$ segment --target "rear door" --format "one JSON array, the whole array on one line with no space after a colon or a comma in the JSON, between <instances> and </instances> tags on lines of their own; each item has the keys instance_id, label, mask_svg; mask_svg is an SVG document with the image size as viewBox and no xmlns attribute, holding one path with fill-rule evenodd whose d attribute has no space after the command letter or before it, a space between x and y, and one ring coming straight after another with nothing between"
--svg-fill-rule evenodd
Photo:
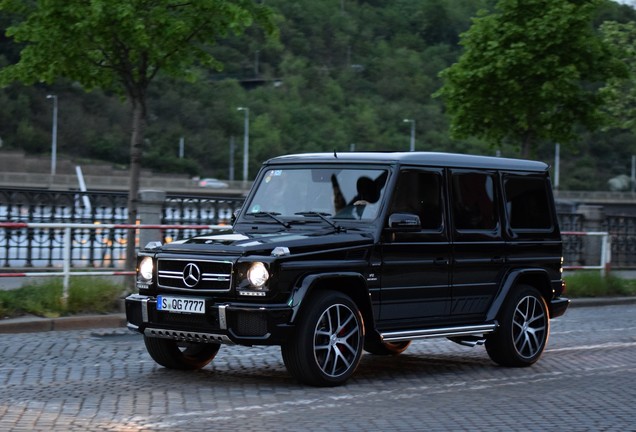
<instances>
[{"instance_id":1,"label":"rear door","mask_svg":"<svg viewBox=\"0 0 636 432\"><path fill-rule=\"evenodd\" d=\"M505 271L505 243L502 237L502 228L499 205L501 193L499 186L498 175L495 171L459 169L451 169L449 178L452 215L453 257L452 274L452 298L451 315L457 317L465 314L467 322L476 319L486 312L498 290L500 281Z\"/></svg>"},{"instance_id":2,"label":"rear door","mask_svg":"<svg viewBox=\"0 0 636 432\"><path fill-rule=\"evenodd\" d=\"M532 268L543 268L547 270L553 282L559 286L561 277L560 269L561 265L562 247L556 215L553 208L549 181L545 173L526 173L517 172L502 174L506 219L505 230L508 239L507 248L507 259L510 266Z\"/></svg>"}]
</instances>

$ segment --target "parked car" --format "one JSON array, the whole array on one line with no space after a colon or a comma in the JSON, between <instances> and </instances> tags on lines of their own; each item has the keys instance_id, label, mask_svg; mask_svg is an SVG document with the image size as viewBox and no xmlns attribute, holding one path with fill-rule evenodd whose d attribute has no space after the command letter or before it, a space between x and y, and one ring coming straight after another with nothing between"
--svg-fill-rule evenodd
<instances>
[{"instance_id":1,"label":"parked car","mask_svg":"<svg viewBox=\"0 0 636 432\"><path fill-rule=\"evenodd\" d=\"M227 188L229 187L228 183L227 183L215 178L206 178L199 180L199 182L198 183L200 187L213 188Z\"/></svg>"},{"instance_id":2,"label":"parked car","mask_svg":"<svg viewBox=\"0 0 636 432\"><path fill-rule=\"evenodd\" d=\"M135 293L126 298L127 327L142 334L151 358L164 367L178 369L199 369L214 359L222 344L257 345L280 345L287 370L302 383L332 387L346 382L356 370L364 350L375 355L396 355L406 350L412 340L440 337L471 347L484 344L490 359L503 366L530 366L540 358L548 341L549 320L565 313L570 301L563 297L562 245L547 167L543 162L451 154L410 152L406 153L378 153L308 154L277 157L265 162L231 229L163 245L153 242L139 253Z\"/></svg>"}]
</instances>

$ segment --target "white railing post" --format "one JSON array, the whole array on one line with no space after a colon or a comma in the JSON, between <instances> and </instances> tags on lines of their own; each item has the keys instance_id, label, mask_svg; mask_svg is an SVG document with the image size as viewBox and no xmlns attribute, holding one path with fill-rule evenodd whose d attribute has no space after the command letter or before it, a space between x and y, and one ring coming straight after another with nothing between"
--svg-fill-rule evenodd
<instances>
[{"instance_id":1,"label":"white railing post","mask_svg":"<svg viewBox=\"0 0 636 432\"><path fill-rule=\"evenodd\" d=\"M602 244L601 259L601 264L603 267L601 271L601 276L605 276L609 273L610 269L611 257L611 239L608 233L604 233L603 238Z\"/></svg>"},{"instance_id":2,"label":"white railing post","mask_svg":"<svg viewBox=\"0 0 636 432\"><path fill-rule=\"evenodd\" d=\"M67 305L68 297L71 260L71 228L67 226L64 230L64 238L63 261L63 287L62 304Z\"/></svg>"}]
</instances>

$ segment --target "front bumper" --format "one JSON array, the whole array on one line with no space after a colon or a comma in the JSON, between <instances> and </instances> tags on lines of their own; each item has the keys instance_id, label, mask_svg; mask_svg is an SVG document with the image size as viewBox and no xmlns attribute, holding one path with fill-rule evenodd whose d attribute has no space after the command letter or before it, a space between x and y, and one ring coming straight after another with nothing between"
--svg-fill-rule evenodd
<instances>
[{"instance_id":1,"label":"front bumper","mask_svg":"<svg viewBox=\"0 0 636 432\"><path fill-rule=\"evenodd\" d=\"M279 345L286 341L292 328L289 323L293 310L287 305L253 305L240 303L218 303L207 300L205 314L193 314L158 311L156 297L137 294L131 294L125 300L125 305L128 328L148 336L195 342L249 345Z\"/></svg>"}]
</instances>

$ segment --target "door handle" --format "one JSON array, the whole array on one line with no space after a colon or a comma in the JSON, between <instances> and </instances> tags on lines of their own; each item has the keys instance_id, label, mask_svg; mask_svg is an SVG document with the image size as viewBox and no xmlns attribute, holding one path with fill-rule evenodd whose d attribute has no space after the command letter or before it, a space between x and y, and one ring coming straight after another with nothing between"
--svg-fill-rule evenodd
<instances>
[{"instance_id":1,"label":"door handle","mask_svg":"<svg viewBox=\"0 0 636 432\"><path fill-rule=\"evenodd\" d=\"M449 264L449 260L446 258L441 258L441 257L433 260L434 265L447 265Z\"/></svg>"},{"instance_id":2,"label":"door handle","mask_svg":"<svg viewBox=\"0 0 636 432\"><path fill-rule=\"evenodd\" d=\"M493 257L491 260L492 263L501 264L505 262L505 258L503 257Z\"/></svg>"}]
</instances>

